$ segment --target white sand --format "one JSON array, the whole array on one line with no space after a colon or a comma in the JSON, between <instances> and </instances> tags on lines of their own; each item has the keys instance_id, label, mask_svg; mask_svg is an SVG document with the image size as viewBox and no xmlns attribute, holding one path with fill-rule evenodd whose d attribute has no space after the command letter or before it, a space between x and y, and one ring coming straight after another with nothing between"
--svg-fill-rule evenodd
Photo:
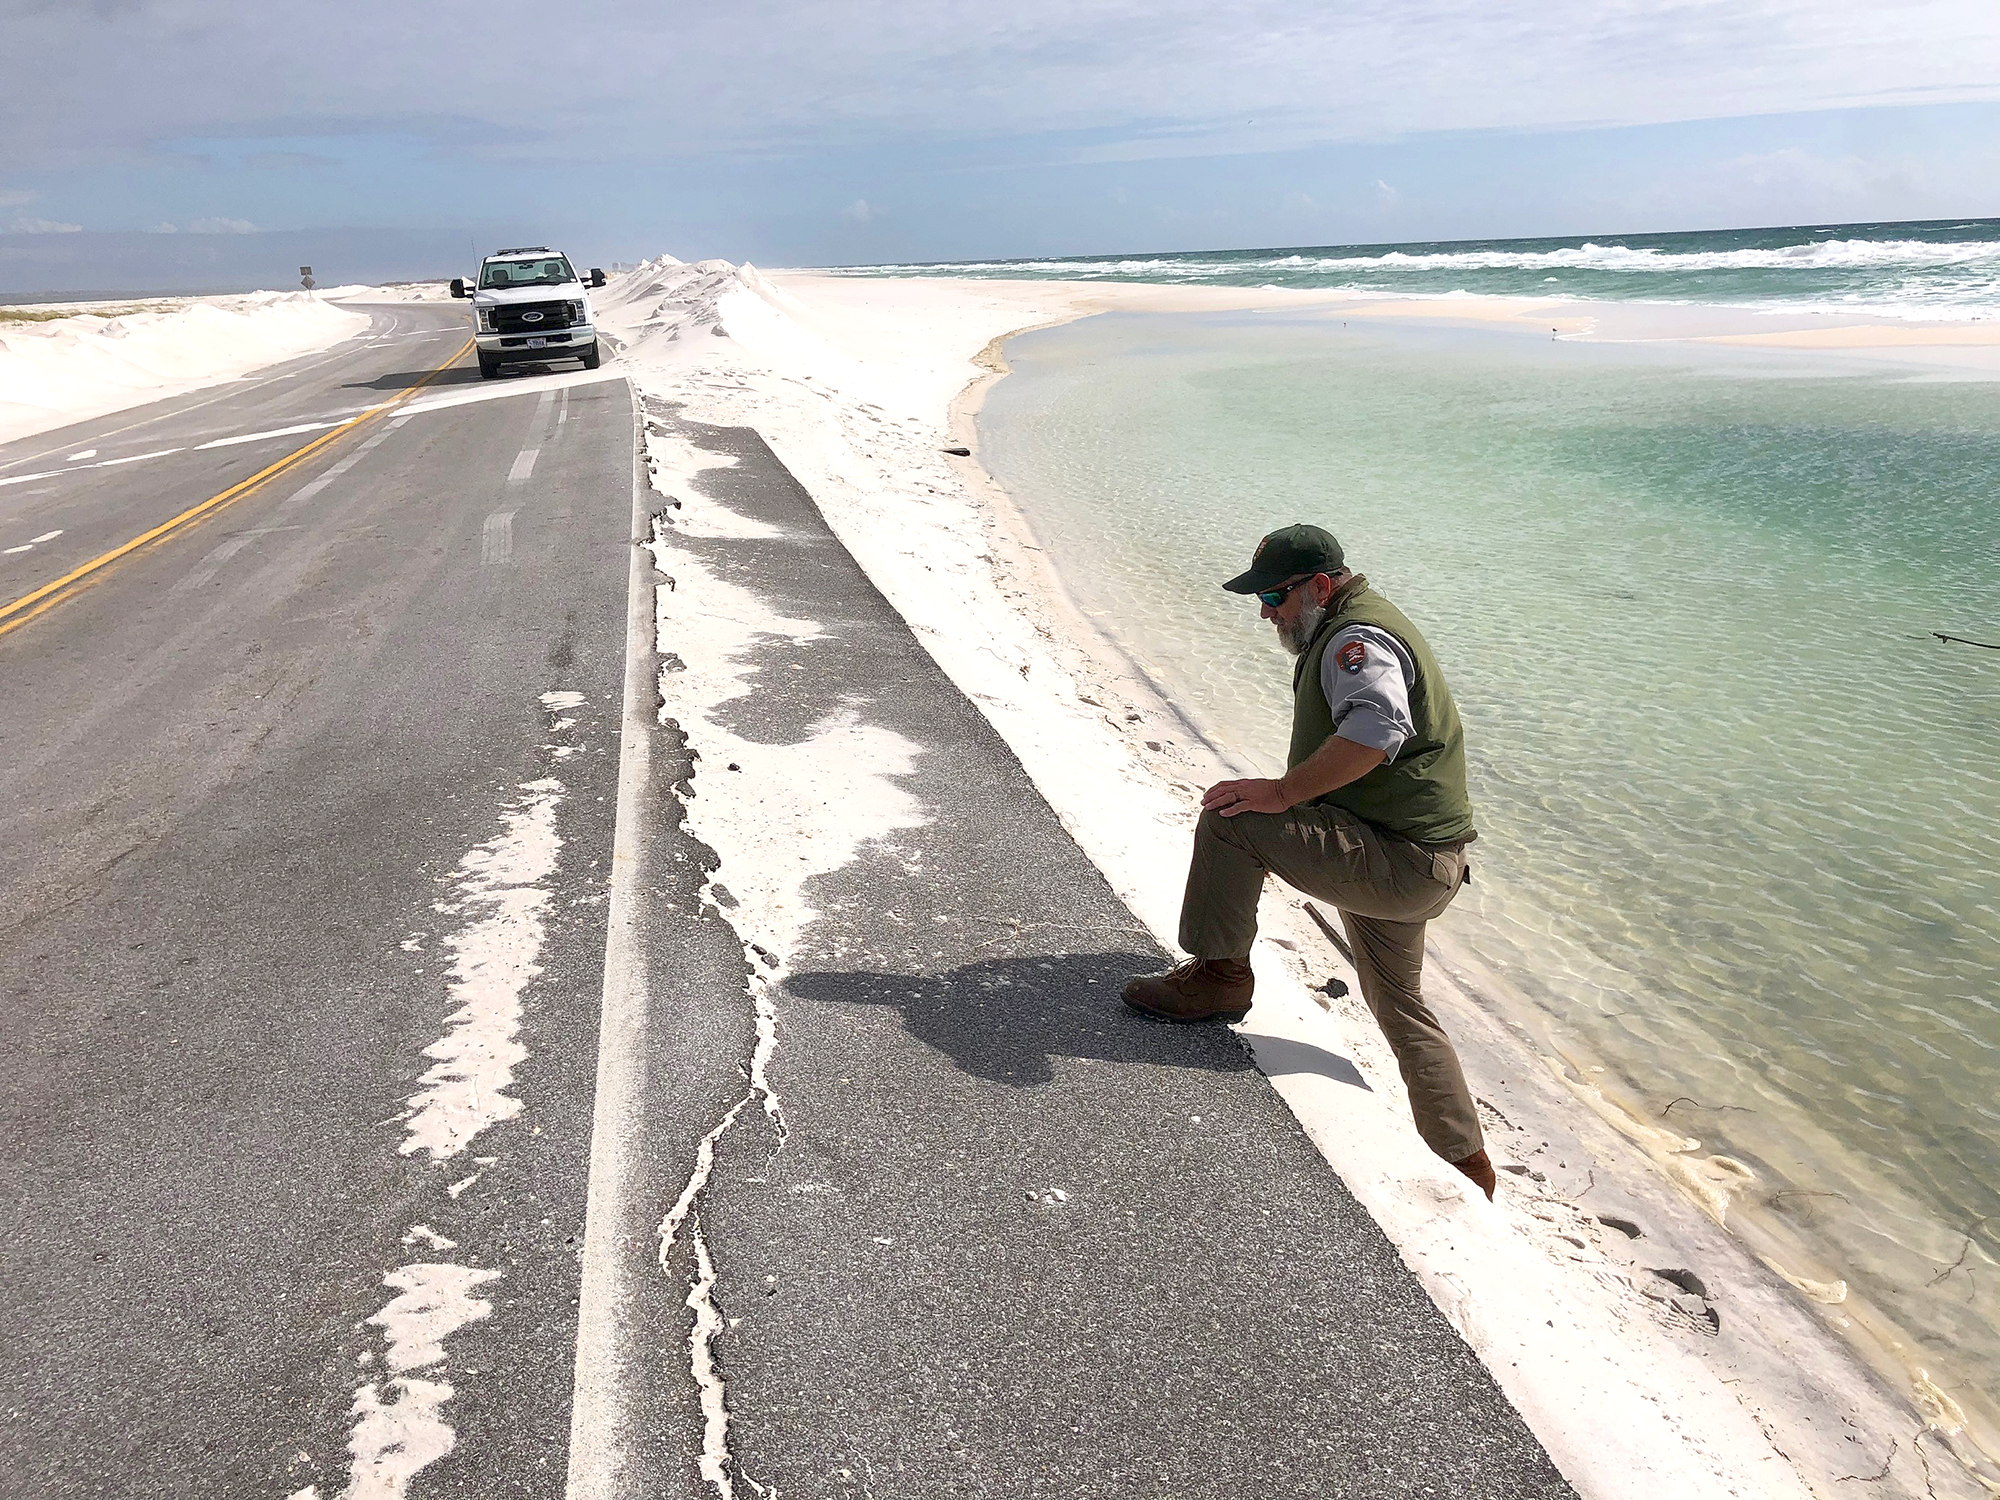
<instances>
[{"instance_id":1,"label":"white sand","mask_svg":"<svg viewBox=\"0 0 2000 1500\"><path fill-rule=\"evenodd\" d=\"M1840 1317L1758 1263L1701 1205L1727 1222L1727 1167L1684 1138L1641 1139L1637 1122L1576 1107L1594 1091L1541 1056L1530 1034L1472 1000L1468 976L1436 963L1433 990L1459 1037L1482 1095L1498 1107L1491 1148L1506 1167L1499 1205L1489 1205L1419 1144L1388 1049L1353 995L1326 1008L1310 986L1346 968L1299 910L1275 892L1266 899L1257 1006L1242 1028L1267 1075L1585 1497L1830 1496L1865 1478L1873 1496L1986 1494L1948 1449L1979 1462L1952 1400L1889 1360L1874 1374L1838 1335ZM754 426L810 493L841 539L940 664L1005 737L1067 827L1139 917L1171 947L1197 787L1234 769L1070 606L1017 513L973 462L940 451L971 436L969 381L997 367L996 341L1009 333L1106 309L1191 310L1267 307L1551 327L1564 337L1781 339L1801 327L1831 332L1825 319L1769 319L1725 311L1466 298L1392 300L1313 292L1038 282L853 279L661 260L621 278L598 298L601 327L630 345L619 364L646 394L681 403L696 420ZM756 889L773 853L727 834L731 810L708 803L705 818L722 837L720 878L736 893ZM779 962L800 919L782 881L765 881L773 911L733 914L772 939ZM1325 1051L1354 1060L1369 1092L1309 1070ZM686 457L656 452L663 490L692 494ZM1909 329L1910 343L1962 354L1964 333ZM844 812L835 801L811 836L838 849ZM1706 1297L1651 1269L1695 1270ZM1599 1213L1643 1225L1642 1240L1600 1222ZM1875 352L1873 332L1854 332L1848 344ZM729 777L703 796L729 797Z\"/></svg>"},{"instance_id":2,"label":"white sand","mask_svg":"<svg viewBox=\"0 0 2000 1500\"><path fill-rule=\"evenodd\" d=\"M193 299L135 299L129 304L100 304L94 313L81 304L72 315L41 321L0 320L0 443L241 377L265 366L315 352L365 332L370 318L334 306L320 295L301 291ZM135 304L149 310L104 315Z\"/></svg>"},{"instance_id":3,"label":"white sand","mask_svg":"<svg viewBox=\"0 0 2000 1500\"><path fill-rule=\"evenodd\" d=\"M451 295L448 282L440 280L379 284L349 284L332 288L319 288L317 294L323 299L344 303L383 304L432 303L452 303L455 299Z\"/></svg>"},{"instance_id":4,"label":"white sand","mask_svg":"<svg viewBox=\"0 0 2000 1500\"><path fill-rule=\"evenodd\" d=\"M699 1471L722 1500L736 1495L729 1459L727 1390L712 1346L724 1323L712 1293L716 1277L699 1211L720 1140L753 1105L762 1112L781 1144L789 1127L768 1067L780 1044L776 994L797 939L817 914L805 896L814 878L852 863L864 845L892 841L896 832L928 822L928 813L901 787L921 752L911 741L840 710L813 726L807 738L787 746L742 738L728 727L727 705L759 691L753 661L758 643L776 637L804 641L825 634L820 622L782 617L755 594L709 572L679 538L771 535L769 529L701 496L691 486L693 449L678 439L650 430L646 439L655 487L665 499L652 548L658 571L673 584L656 586L655 626L658 649L679 665L660 674L661 717L679 724L699 759L692 788L681 790L686 830L722 858L703 889L706 898L727 916L744 946L757 1035L742 1093L700 1141L693 1170L659 1230L659 1262L664 1272L683 1240L691 1247L695 1273L685 1301L693 1315L687 1357L704 1416ZM731 773L718 779L701 769L723 766Z\"/></svg>"}]
</instances>

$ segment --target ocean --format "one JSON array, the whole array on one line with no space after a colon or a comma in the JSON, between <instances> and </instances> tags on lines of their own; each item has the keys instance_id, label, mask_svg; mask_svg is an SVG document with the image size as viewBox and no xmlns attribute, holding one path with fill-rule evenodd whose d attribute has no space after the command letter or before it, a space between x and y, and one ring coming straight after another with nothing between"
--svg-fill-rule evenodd
<instances>
[{"instance_id":1,"label":"ocean","mask_svg":"<svg viewBox=\"0 0 2000 1500\"><path fill-rule=\"evenodd\" d=\"M981 460L1020 505L1080 604L1245 761L1280 767L1290 666L1245 601L1219 591L1265 530L1300 519L1329 526L1361 569L1424 626L1466 716L1480 829L1476 881L1434 931L1545 1026L1549 1045L1637 1117L1750 1169L1730 1222L1798 1280L1851 1291L1830 1309L1990 1421L2000 1353L2000 652L1966 642L2000 643L2000 385L1873 361L1836 363L1799 351L1661 342L1592 342L1434 320L1263 313L1103 315L1014 338L979 418ZM1587 269L1615 294L1849 311L2000 309L2000 221L1960 229L1924 224L1650 237ZM1313 250L983 265L976 274L1247 281L1433 292L1541 291L1519 278L1584 245L1510 242L1361 253Z\"/></svg>"},{"instance_id":2,"label":"ocean","mask_svg":"<svg viewBox=\"0 0 2000 1500\"><path fill-rule=\"evenodd\" d=\"M1472 294L1722 304L1782 311L1838 310L1917 319L2000 318L2000 218L1806 226L1633 235L1260 249L835 268L830 274L1140 281L1180 285L1265 286L1436 296Z\"/></svg>"}]
</instances>

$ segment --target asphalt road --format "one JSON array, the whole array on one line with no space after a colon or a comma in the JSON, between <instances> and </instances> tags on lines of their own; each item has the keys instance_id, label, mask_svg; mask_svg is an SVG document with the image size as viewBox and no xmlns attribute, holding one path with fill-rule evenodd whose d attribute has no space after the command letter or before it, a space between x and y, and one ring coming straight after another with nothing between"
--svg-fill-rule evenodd
<instances>
[{"instance_id":1,"label":"asphalt road","mask_svg":"<svg viewBox=\"0 0 2000 1500\"><path fill-rule=\"evenodd\" d=\"M505 1273L480 1289L495 1311L453 1338L455 1452L427 1470L425 1494L555 1495L562 1492L623 676L632 479L632 398L621 380L556 391L529 375L479 388L497 399L359 427L256 490L92 575L82 590L0 638L7 709L0 731L0 1034L8 1157L0 1298L0 1494L55 1497L284 1495L345 1485L350 1408L383 1357L384 1275L413 1261L452 1259ZM376 335L236 384L0 449L0 479L59 468L56 477L0 487L0 547L62 533L0 560L0 603L16 598L256 473L318 434L199 444L350 415L411 388L466 342L460 309L376 309ZM541 973L525 992L515 1093L523 1108L448 1163L400 1154L405 1108L449 1023L447 935L460 860L504 831L504 812L544 777L563 785ZM429 381L424 396L480 384L463 362ZM405 1240L417 1223L458 1246L450 1257ZM99 460L181 449L99 469L60 460L93 447ZM547 693L581 694L577 707L552 713Z\"/></svg>"},{"instance_id":2,"label":"asphalt road","mask_svg":"<svg viewBox=\"0 0 2000 1500\"><path fill-rule=\"evenodd\" d=\"M731 732L758 745L794 746L839 712L922 747L905 787L930 815L806 888L816 912L776 999L778 1046L768 1068L783 1124L753 1106L721 1138L697 1210L715 1277L713 1357L726 1397L735 1494L849 1497L1154 1497L1165 1500L1571 1497L1545 1453L1226 1029L1160 1026L1123 1009L1118 986L1165 960L1064 830L1003 742L928 656L754 430L710 427L649 403L647 422L716 456L702 491L755 523L756 540L677 538L705 567L825 633L803 641L772 635L746 664L756 690L725 708ZM631 1204L628 1308L678 1302L701 1271L688 1233L679 1234L664 1278L642 1281L651 1228L687 1173ZM658 1447L592 1477L617 1496L690 1493L697 1476ZM659 1392L627 1403L612 1446L634 1453L658 1432ZM659 1027L652 1052L691 1068L707 1048ZM686 1121L657 1091L639 1117L662 1142ZM661 1352L654 1334L614 1350L620 1369L656 1370ZM680 762L698 797L715 768ZM1355 1076L1346 1059L1325 1057L1329 1073Z\"/></svg>"},{"instance_id":3,"label":"asphalt road","mask_svg":"<svg viewBox=\"0 0 2000 1500\"><path fill-rule=\"evenodd\" d=\"M784 1139L757 1108L721 1137L699 1209L721 1322L712 1342L731 1458L704 1477L702 1397L690 1367L690 1236L662 1264L658 1234L708 1132L742 1096L754 1037L743 946L701 889L715 858L683 833L673 789L711 774L651 712L650 571L635 562L634 399L612 363L591 382L531 375L485 385L461 362L462 312L381 308L374 335L246 382L0 449L0 610L336 430L256 435L346 418L428 381L412 402L337 434L275 476L12 617L0 611L0 1110L10 1144L0 1216L0 1493L54 1497L344 1495L351 1439L428 1378L449 1382L450 1451L430 1454L406 1489L415 1497L837 1496L1560 1497L1570 1493L1518 1418L1225 1030L1150 1025L1116 1005L1117 984L1160 958L974 708L941 674L753 431L703 427L657 406L644 419L717 455L709 492L776 534L696 543L705 564L828 634L769 642L752 695L730 706L737 733L779 746L841 707L924 747L909 787L933 816L810 890L817 921L778 998ZM536 971L509 969L520 1004L513 1100L455 1154L408 1151L411 1107L447 1038L469 1035L465 938L484 915L533 912L545 931ZM412 1329L465 1303L409 1291L413 1265L467 1273L483 1314L451 1325L445 1362L393 1367ZM543 874L492 897L478 886L540 850ZM391 1469L423 1447L422 1424L377 1450Z\"/></svg>"}]
</instances>

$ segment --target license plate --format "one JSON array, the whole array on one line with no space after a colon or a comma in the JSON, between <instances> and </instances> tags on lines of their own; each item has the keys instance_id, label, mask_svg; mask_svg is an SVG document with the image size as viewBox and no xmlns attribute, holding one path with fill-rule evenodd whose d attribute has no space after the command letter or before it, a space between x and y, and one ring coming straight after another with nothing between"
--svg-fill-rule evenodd
<instances>
[{"instance_id":1,"label":"license plate","mask_svg":"<svg viewBox=\"0 0 2000 1500\"><path fill-rule=\"evenodd\" d=\"M531 349L539 349L547 347L548 341L546 338L537 338L528 338L526 346Z\"/></svg>"}]
</instances>

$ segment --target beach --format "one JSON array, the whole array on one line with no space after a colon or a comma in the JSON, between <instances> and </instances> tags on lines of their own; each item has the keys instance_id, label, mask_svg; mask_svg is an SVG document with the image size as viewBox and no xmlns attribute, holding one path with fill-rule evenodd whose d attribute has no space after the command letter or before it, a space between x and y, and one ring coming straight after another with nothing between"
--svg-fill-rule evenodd
<instances>
[{"instance_id":1,"label":"beach","mask_svg":"<svg viewBox=\"0 0 2000 1500\"><path fill-rule=\"evenodd\" d=\"M1922 1459L1940 1493L1980 1494L1987 1416L1976 1391L1922 1377L1895 1320L1814 1276L1799 1247L1759 1237L1733 1159L1630 1109L1586 1054L1552 1049L1546 1026L1471 956L1441 946L1430 973L1483 1100L1505 1185L1497 1212L1471 1203L1410 1132L1394 1070L1364 1011L1317 988L1347 969L1305 911L1274 893L1266 899L1258 1005L1241 1031L1277 1090L1491 1370L1580 1493L1812 1493L1883 1470L1882 1488L1924 1494ZM1322 315L1518 332L1549 340L1729 340L1797 351L1846 370L1891 356L1947 380L1979 374L1992 349L1984 329L1858 317L1836 330L1824 316L1499 298L1379 299L1308 290L766 275L726 265L650 262L607 292L606 324L628 342L622 361L642 390L703 420L752 425L805 487L836 534L954 682L979 706L1119 896L1162 942L1172 937L1194 790L1246 761L1200 704L1178 699L1121 636L1084 611L1025 511L981 467L980 404L1009 335L1097 314ZM1304 1061L1330 1053L1350 1060L1365 1088ZM665 475L680 461L666 444L654 459Z\"/></svg>"},{"instance_id":2,"label":"beach","mask_svg":"<svg viewBox=\"0 0 2000 1500\"><path fill-rule=\"evenodd\" d=\"M0 1213L0 1498L391 1500L2000 1500L2000 6L1968 0L1583 6L1070 4L536 8L503 3L458 16L181 5L28 5L12 20L0 185L0 1041L11 1158Z\"/></svg>"},{"instance_id":3,"label":"beach","mask_svg":"<svg viewBox=\"0 0 2000 1500\"><path fill-rule=\"evenodd\" d=\"M1874 949L1866 909L1824 905L1849 882L1846 763L1880 757L1882 784L1932 790L1915 841L1950 842L1953 810L1987 805L1960 738L1888 734L1880 716L1830 725L1789 791L1785 704L1845 680L1847 598L1877 596L1876 551L1922 618L1981 588L1977 546L1937 562L1915 542L1963 534L1944 500L1979 511L1968 452L2000 353L2000 323L1876 314L1519 296L1396 296L1309 287L775 272L662 257L618 278L597 300L619 356L600 370L536 376L544 408L573 389L630 379L649 506L662 709L703 769L684 796L686 829L718 862L685 895L723 909L754 962L748 1092L738 1108L787 1138L781 1078L797 1111L864 1068L825 988L871 942L907 948L913 991L892 988L874 1045L957 1057L987 992L1064 962L1080 1008L1026 1065L1050 1095L1043 1131L1121 1107L1092 1082L1089 1004L1151 945L1172 951L1194 804L1212 780L1274 769L1286 664L1261 625L1215 590L1267 523L1331 520L1361 566L1427 621L1473 723L1479 877L1432 932L1426 989L1464 1055L1503 1188L1492 1206L1420 1145L1397 1073L1325 918L1276 887L1264 900L1257 1006L1235 1033L1287 1112L1584 1497L1994 1493L1990 1261L1976 1234L1981 1175L1978 1050L1946 1052L1923 1010L1862 1046L1835 1006L1779 1060L1738 990L1780 1012L1797 1002L1743 981L1758 963L1818 987L1931 982ZM1346 1297L1359 1244L1310 1170L1264 1168L1234 1185L1247 1255L1324 1254ZM1030 839L982 876L983 811L955 810L943 765L981 733L927 711L915 651L999 738L974 757ZM1895 534L1816 505L1822 451L1849 465L1883 450L1930 505ZM866 901L868 881L964 897L952 936L977 960L985 933L1043 956L929 975L926 939ZM731 1401L712 1358L737 1269L697 1274L689 1365L706 1416L705 1461L726 1475ZM1978 925L1978 882L1931 885L1883 817L1863 832L1884 884L1932 903L1915 936ZM814 661L783 753L740 714L764 673ZM702 1155L664 1242L700 1268L705 1195L754 1218L744 1181L709 1183ZM1709 451L1751 455L1741 493L1787 495L1792 533L1746 532ZM258 365L261 347L216 334L164 378L189 391ZM273 303L293 354L346 337L354 315L307 297ZM1752 900L1721 882L1774 821L1812 858L1774 862ZM1988 692L1969 646L1913 710L1936 719ZM1722 613L1661 609L1657 596L1717 586L1764 603L1747 636ZM1217 1085L1145 1083L1195 1123L1233 1099L1221 1033ZM1853 1145L1855 1121L1898 1122L1923 1179ZM424 392L399 420L514 395L506 382ZM1810 1104L1852 1089L1859 1060L1888 1068L1861 1108L1823 1119ZM132 325L135 349L212 315L194 303ZM1773 962L1791 928L1759 929L1790 910L1823 954ZM82 332L61 367L77 374L106 340L99 319L61 320ZM898 682L887 716L840 695L874 675ZM420 288L340 290L342 302L436 300ZM1252 1222L1283 1203L1296 1247ZM887 654L867 666L834 647L843 637ZM1585 725L1598 778L1567 747ZM1234 1159L1190 1143L1185 1167ZM1705 672L1751 689L1724 702ZM158 394L142 381L98 405Z\"/></svg>"}]
</instances>

